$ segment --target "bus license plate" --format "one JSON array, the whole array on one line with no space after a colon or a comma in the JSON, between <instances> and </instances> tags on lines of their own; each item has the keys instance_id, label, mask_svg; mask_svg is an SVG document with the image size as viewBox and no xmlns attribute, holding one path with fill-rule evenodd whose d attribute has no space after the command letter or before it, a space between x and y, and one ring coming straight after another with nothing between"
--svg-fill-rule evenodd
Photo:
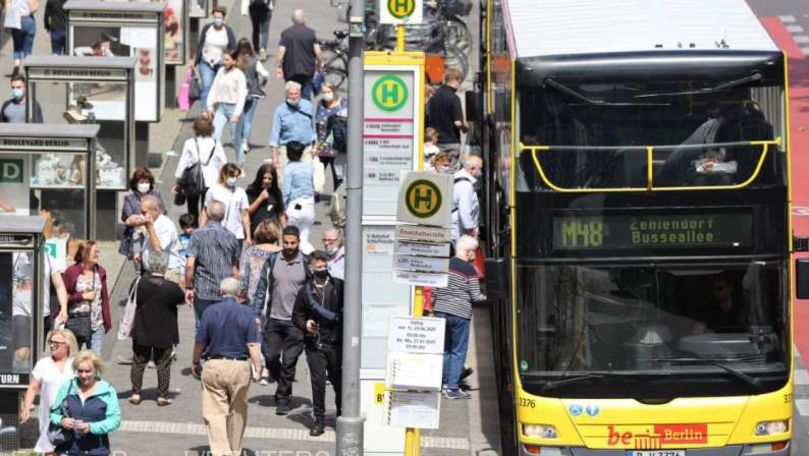
<instances>
[{"instance_id":1,"label":"bus license plate","mask_svg":"<svg viewBox=\"0 0 809 456\"><path fill-rule=\"evenodd\" d=\"M632 450L627 452L627 456L685 456L686 454L685 450Z\"/></svg>"}]
</instances>

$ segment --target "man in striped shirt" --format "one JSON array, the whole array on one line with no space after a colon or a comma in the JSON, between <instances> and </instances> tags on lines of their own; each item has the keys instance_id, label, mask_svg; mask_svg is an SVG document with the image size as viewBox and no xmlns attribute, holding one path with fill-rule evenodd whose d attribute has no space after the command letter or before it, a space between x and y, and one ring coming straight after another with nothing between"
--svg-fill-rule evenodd
<instances>
[{"instance_id":1,"label":"man in striped shirt","mask_svg":"<svg viewBox=\"0 0 809 456\"><path fill-rule=\"evenodd\" d=\"M486 300L486 296L481 293L477 273L472 264L478 244L474 238L464 234L457 240L455 257L450 259L449 270L449 279L447 288L434 288L432 292L434 300L433 310L435 317L446 319L443 371L444 394L447 399L468 399L471 395L461 390L459 386L467 353L470 323L472 312L472 303Z\"/></svg>"}]
</instances>

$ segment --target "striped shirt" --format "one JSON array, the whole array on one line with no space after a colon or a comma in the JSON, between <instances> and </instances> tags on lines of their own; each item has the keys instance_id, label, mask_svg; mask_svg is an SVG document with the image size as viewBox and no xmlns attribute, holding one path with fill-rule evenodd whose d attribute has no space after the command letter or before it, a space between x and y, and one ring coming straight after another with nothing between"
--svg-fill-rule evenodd
<instances>
[{"instance_id":1,"label":"striped shirt","mask_svg":"<svg viewBox=\"0 0 809 456\"><path fill-rule=\"evenodd\" d=\"M207 300L218 300L220 296L219 283L225 278L233 276L233 266L238 267L241 248L239 242L233 234L216 221L210 219L205 227L195 230L192 235L188 247L188 257L193 257L195 261L193 288L197 298Z\"/></svg>"},{"instance_id":2,"label":"striped shirt","mask_svg":"<svg viewBox=\"0 0 809 456\"><path fill-rule=\"evenodd\" d=\"M433 288L432 295L434 300L433 311L442 312L463 318L471 319L471 303L485 300L485 296L481 294L478 276L474 266L454 256L450 261L448 286L444 288Z\"/></svg>"}]
</instances>

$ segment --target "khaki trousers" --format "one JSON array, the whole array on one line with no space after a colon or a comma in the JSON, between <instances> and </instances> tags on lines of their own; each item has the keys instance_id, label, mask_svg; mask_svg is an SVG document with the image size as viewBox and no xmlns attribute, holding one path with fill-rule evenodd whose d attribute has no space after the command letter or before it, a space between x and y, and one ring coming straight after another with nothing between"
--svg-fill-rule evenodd
<instances>
[{"instance_id":1,"label":"khaki trousers","mask_svg":"<svg viewBox=\"0 0 809 456\"><path fill-rule=\"evenodd\" d=\"M202 414L208 428L208 438L212 456L236 456L241 454L241 445L247 422L247 394L250 383L250 367L248 361L220 360L212 359L205 362L202 375Z\"/></svg>"}]
</instances>

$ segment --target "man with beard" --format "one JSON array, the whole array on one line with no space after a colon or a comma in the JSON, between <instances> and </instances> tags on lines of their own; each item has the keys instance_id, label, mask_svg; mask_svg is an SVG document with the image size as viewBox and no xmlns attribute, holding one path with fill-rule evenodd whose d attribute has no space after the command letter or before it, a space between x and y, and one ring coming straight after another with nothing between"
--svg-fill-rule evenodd
<instances>
[{"instance_id":1,"label":"man with beard","mask_svg":"<svg viewBox=\"0 0 809 456\"><path fill-rule=\"evenodd\" d=\"M324 252L327 256L328 270L331 277L344 280L345 258L345 250L342 244L342 238L340 234L340 230L332 228L324 232L322 240Z\"/></svg>"},{"instance_id":2,"label":"man with beard","mask_svg":"<svg viewBox=\"0 0 809 456\"><path fill-rule=\"evenodd\" d=\"M290 399L297 361L304 348L304 335L302 330L292 323L292 314L297 295L310 274L307 265L307 257L299 251L300 235L298 228L290 225L284 228L282 232L283 250L269 256L262 269L257 287L254 294L253 303L257 326L261 324L261 316L265 315L263 351L270 374L278 383L275 395L276 415L286 415L290 410Z\"/></svg>"}]
</instances>

